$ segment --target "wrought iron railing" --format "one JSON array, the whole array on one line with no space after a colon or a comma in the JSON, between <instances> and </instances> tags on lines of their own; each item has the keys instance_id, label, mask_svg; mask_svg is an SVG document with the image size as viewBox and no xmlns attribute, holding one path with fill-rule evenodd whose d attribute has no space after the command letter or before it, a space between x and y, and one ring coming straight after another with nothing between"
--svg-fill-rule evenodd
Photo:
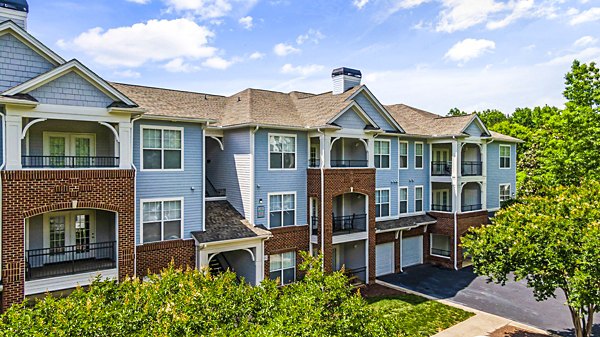
<instances>
[{"instance_id":1,"label":"wrought iron railing","mask_svg":"<svg viewBox=\"0 0 600 337\"><path fill-rule=\"evenodd\" d=\"M452 166L451 162L445 162L447 161L439 162L433 161L431 164L431 175L434 176L451 176L452 170Z\"/></svg>"},{"instance_id":2,"label":"wrought iron railing","mask_svg":"<svg viewBox=\"0 0 600 337\"><path fill-rule=\"evenodd\" d=\"M112 168L119 167L119 157L89 156L42 156L24 155L22 158L22 167L27 168Z\"/></svg>"},{"instance_id":3,"label":"wrought iron railing","mask_svg":"<svg viewBox=\"0 0 600 337\"><path fill-rule=\"evenodd\" d=\"M437 204L432 204L431 207L432 211L450 212L452 211L452 207L451 205Z\"/></svg>"},{"instance_id":4,"label":"wrought iron railing","mask_svg":"<svg viewBox=\"0 0 600 337\"><path fill-rule=\"evenodd\" d=\"M451 254L450 250L447 250L435 248L431 248L431 254L436 255L442 256L449 257Z\"/></svg>"},{"instance_id":5,"label":"wrought iron railing","mask_svg":"<svg viewBox=\"0 0 600 337\"><path fill-rule=\"evenodd\" d=\"M226 189L217 189L211 181L207 178L206 179L206 187L205 191L206 197L225 197L226 195Z\"/></svg>"},{"instance_id":6,"label":"wrought iron railing","mask_svg":"<svg viewBox=\"0 0 600 337\"><path fill-rule=\"evenodd\" d=\"M481 176L482 174L482 162L480 161L463 161L461 167L461 175L464 176Z\"/></svg>"},{"instance_id":7,"label":"wrought iron railing","mask_svg":"<svg viewBox=\"0 0 600 337\"><path fill-rule=\"evenodd\" d=\"M319 234L318 230L319 224L319 217L317 216L311 216L311 229L312 235L317 235Z\"/></svg>"},{"instance_id":8,"label":"wrought iron railing","mask_svg":"<svg viewBox=\"0 0 600 337\"><path fill-rule=\"evenodd\" d=\"M316 168L320 167L320 159L316 158L313 158L309 159L309 167L312 168Z\"/></svg>"},{"instance_id":9,"label":"wrought iron railing","mask_svg":"<svg viewBox=\"0 0 600 337\"><path fill-rule=\"evenodd\" d=\"M367 218L366 214L352 214L354 215L342 216L333 216L333 235L350 234L348 233L361 232L366 231Z\"/></svg>"},{"instance_id":10,"label":"wrought iron railing","mask_svg":"<svg viewBox=\"0 0 600 337\"><path fill-rule=\"evenodd\" d=\"M368 160L332 160L334 159L330 160L331 164L331 167L338 168L350 168L354 167L357 168L361 168L368 167Z\"/></svg>"},{"instance_id":11,"label":"wrought iron railing","mask_svg":"<svg viewBox=\"0 0 600 337\"><path fill-rule=\"evenodd\" d=\"M362 267L358 268L346 269L344 273L352 284L358 284L365 283L366 281L366 272L367 268L365 267Z\"/></svg>"},{"instance_id":12,"label":"wrought iron railing","mask_svg":"<svg viewBox=\"0 0 600 337\"><path fill-rule=\"evenodd\" d=\"M470 205L462 205L461 208L462 212L464 212L480 210L482 209L482 204L474 204Z\"/></svg>"},{"instance_id":13,"label":"wrought iron railing","mask_svg":"<svg viewBox=\"0 0 600 337\"><path fill-rule=\"evenodd\" d=\"M26 281L81 273L116 268L116 241L91 243L50 248L34 249L26 250L25 254L26 262Z\"/></svg>"}]
</instances>

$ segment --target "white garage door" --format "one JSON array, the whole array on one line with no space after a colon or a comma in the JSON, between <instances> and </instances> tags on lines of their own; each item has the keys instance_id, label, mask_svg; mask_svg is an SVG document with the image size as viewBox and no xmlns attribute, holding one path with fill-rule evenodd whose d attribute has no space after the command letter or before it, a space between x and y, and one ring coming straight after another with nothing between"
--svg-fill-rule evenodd
<instances>
[{"instance_id":1,"label":"white garage door","mask_svg":"<svg viewBox=\"0 0 600 337\"><path fill-rule=\"evenodd\" d=\"M380 276L393 273L394 271L394 242L384 244L376 245L376 276Z\"/></svg>"},{"instance_id":2,"label":"white garage door","mask_svg":"<svg viewBox=\"0 0 600 337\"><path fill-rule=\"evenodd\" d=\"M416 236L402 239L401 264L403 268L406 267L422 263L423 245L423 236Z\"/></svg>"}]
</instances>

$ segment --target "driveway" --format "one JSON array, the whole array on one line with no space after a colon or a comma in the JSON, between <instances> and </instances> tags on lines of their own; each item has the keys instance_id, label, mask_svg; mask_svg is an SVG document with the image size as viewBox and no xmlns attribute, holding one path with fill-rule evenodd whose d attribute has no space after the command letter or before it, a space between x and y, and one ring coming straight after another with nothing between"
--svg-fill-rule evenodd
<instances>
[{"instance_id":1,"label":"driveway","mask_svg":"<svg viewBox=\"0 0 600 337\"><path fill-rule=\"evenodd\" d=\"M535 301L532 291L526 287L525 282L509 282L504 286L486 282L486 278L476 276L470 267L457 271L445 269L429 265L421 265L415 267L405 268L404 273L387 275L377 278L382 281L436 298L449 300L472 308L493 314L549 331L562 336L574 336L572 325L568 308L564 305L565 299L562 293L557 294L556 299L552 299L542 302ZM600 336L600 315L595 315L594 336Z\"/></svg>"}]
</instances>

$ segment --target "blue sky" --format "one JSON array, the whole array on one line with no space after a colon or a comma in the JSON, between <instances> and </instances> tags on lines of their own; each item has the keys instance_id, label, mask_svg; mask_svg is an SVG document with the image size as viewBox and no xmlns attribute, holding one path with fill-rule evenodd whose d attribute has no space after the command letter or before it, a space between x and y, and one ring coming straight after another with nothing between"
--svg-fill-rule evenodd
<instances>
[{"instance_id":1,"label":"blue sky","mask_svg":"<svg viewBox=\"0 0 600 337\"><path fill-rule=\"evenodd\" d=\"M298 90L318 93L331 90L331 69L342 66L357 68L363 72L363 81L384 104L404 103L442 114L454 106L468 111L495 108L511 113L517 107L540 105L562 105L563 77L575 57L583 61L600 61L600 0L327 0L84 0L30 0L29 31L65 58L77 58L108 80L226 95L230 95L249 87L285 91Z\"/></svg>"}]
</instances>

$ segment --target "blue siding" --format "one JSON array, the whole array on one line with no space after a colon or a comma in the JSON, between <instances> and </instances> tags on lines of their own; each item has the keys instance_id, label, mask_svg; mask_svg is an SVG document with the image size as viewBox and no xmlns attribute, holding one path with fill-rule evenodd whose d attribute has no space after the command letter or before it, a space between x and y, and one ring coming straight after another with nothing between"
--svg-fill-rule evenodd
<instances>
[{"instance_id":1,"label":"blue siding","mask_svg":"<svg viewBox=\"0 0 600 337\"><path fill-rule=\"evenodd\" d=\"M396 187L408 187L408 212L412 214L415 210L414 204L415 198L415 186L423 186L423 211L430 211L430 203L429 199L430 193L429 168L430 155L429 152L429 145L425 141L412 139L402 139L402 141L408 141L408 169L398 169L399 173L399 182ZM415 169L415 142L423 142L423 169Z\"/></svg>"},{"instance_id":2,"label":"blue siding","mask_svg":"<svg viewBox=\"0 0 600 337\"><path fill-rule=\"evenodd\" d=\"M364 120L352 109L350 109L343 114L333 122L343 128L350 129L357 129L362 130L365 128L366 124Z\"/></svg>"},{"instance_id":3,"label":"blue siding","mask_svg":"<svg viewBox=\"0 0 600 337\"><path fill-rule=\"evenodd\" d=\"M54 65L12 35L10 34L0 35L0 91L4 91L27 81L54 68Z\"/></svg>"},{"instance_id":4,"label":"blue siding","mask_svg":"<svg viewBox=\"0 0 600 337\"><path fill-rule=\"evenodd\" d=\"M203 194L203 183L202 170L203 160L202 156L203 142L203 132L201 124L154 121L142 119L136 122L134 127L133 156L134 163L138 170L137 175L137 193L136 208L137 212L136 227L136 242L141 244L140 231L140 199L184 197L184 238L191 238L190 232L202 230ZM140 154L141 144L141 125L184 127L184 171L164 172L150 172L141 170Z\"/></svg>"},{"instance_id":5,"label":"blue siding","mask_svg":"<svg viewBox=\"0 0 600 337\"><path fill-rule=\"evenodd\" d=\"M115 101L109 97L86 80L74 72L70 72L30 92L30 94L42 103L64 105L94 107L105 108Z\"/></svg>"},{"instance_id":6,"label":"blue siding","mask_svg":"<svg viewBox=\"0 0 600 337\"><path fill-rule=\"evenodd\" d=\"M396 128L389 124L389 123L386 119L380 112L363 93L359 93L354 99L361 107L372 120L382 129L386 131L396 131Z\"/></svg>"},{"instance_id":7,"label":"blue siding","mask_svg":"<svg viewBox=\"0 0 600 337\"><path fill-rule=\"evenodd\" d=\"M262 205L258 202L262 199L265 208L265 212L268 212L268 193L281 192L296 192L296 225L302 225L307 224L307 169L308 147L307 132L301 132L285 131L261 129L255 135L255 206ZM268 141L268 133L288 134L297 136L297 154L296 152L297 165L296 170L272 171L268 171L268 158L269 154ZM263 219L255 218L255 224L267 226L268 213Z\"/></svg>"},{"instance_id":8,"label":"blue siding","mask_svg":"<svg viewBox=\"0 0 600 337\"><path fill-rule=\"evenodd\" d=\"M466 128L465 132L470 135L476 137L481 137L484 131L483 130L478 124L478 123L474 121Z\"/></svg>"},{"instance_id":9,"label":"blue siding","mask_svg":"<svg viewBox=\"0 0 600 337\"><path fill-rule=\"evenodd\" d=\"M388 140L390 143L390 169L376 169L376 188L381 189L390 188L390 216L394 216L398 214L398 170L397 172L398 164L398 142L397 137L382 137L384 136L375 138L375 141L380 140Z\"/></svg>"},{"instance_id":10,"label":"blue siding","mask_svg":"<svg viewBox=\"0 0 600 337\"><path fill-rule=\"evenodd\" d=\"M487 145L487 209L494 209L498 208L500 204L499 199L499 184L511 184L511 194L516 194L516 144L512 143L503 143L493 142ZM499 145L511 145L511 169L499 169Z\"/></svg>"}]
</instances>

